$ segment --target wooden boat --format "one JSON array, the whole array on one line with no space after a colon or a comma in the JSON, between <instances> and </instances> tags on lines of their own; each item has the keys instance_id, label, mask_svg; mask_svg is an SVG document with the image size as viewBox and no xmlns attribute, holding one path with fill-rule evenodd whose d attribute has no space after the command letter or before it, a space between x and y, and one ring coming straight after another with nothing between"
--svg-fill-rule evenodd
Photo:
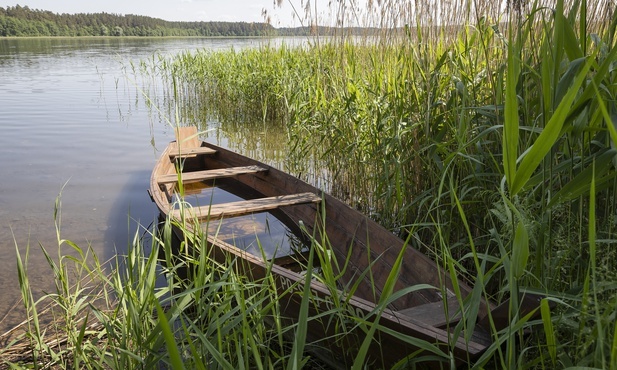
<instances>
[{"instance_id":1,"label":"wooden boat","mask_svg":"<svg viewBox=\"0 0 617 370\"><path fill-rule=\"evenodd\" d=\"M188 223L188 231L193 232L195 227L216 228L206 238L221 259L231 256L242 261L245 273L256 279L261 278L270 270L281 298L281 316L291 319L298 317L309 254L306 249L289 247L266 253L252 252L236 242L244 233L255 238L255 228L244 228L235 220L259 214L273 214L296 235L314 235L318 241L327 234L332 255L336 260L333 266L345 267L338 281L338 287L356 287L351 297L339 290L356 317L364 317L371 323L380 312L379 328L371 344L369 354L374 366L387 368L410 355L419 353L418 339L452 354L455 362L462 363L477 358L492 342L489 334L488 315L492 311L493 326L500 327L499 312L507 308L495 307L481 298L476 313L463 312L454 292L457 288L465 300L473 290L462 281L456 281L456 289L449 276L425 255L410 247L405 247L405 242L367 217L338 200L299 179L262 163L217 146L198 140L195 127L177 128L177 140L170 143L154 167L150 187L151 196L162 214L177 220L183 218L200 221ZM337 357L332 360L349 367L349 361L366 335L356 326L343 341L330 341L332 328L325 328L323 322L311 320L308 329L308 340L323 341L319 344L333 350ZM218 200L216 194L200 204L178 209L174 202L180 176L186 193L191 193L190 187L213 189L235 189L241 198ZM402 291L421 284L427 284L437 288L411 291L383 305L380 300L388 278L396 265L400 254L402 258L393 291ZM332 289L313 278L309 286L313 295L324 300L313 299L309 306L311 315L328 310L327 298L331 296ZM226 220L233 224L234 238L222 236L216 220ZM470 325L465 328L473 332L454 337L453 330L463 317ZM526 296L523 304L529 312L538 306L538 297ZM312 262L313 269L325 260L314 258ZM301 293L290 294L290 287ZM412 340L402 340L401 335Z\"/></svg>"}]
</instances>

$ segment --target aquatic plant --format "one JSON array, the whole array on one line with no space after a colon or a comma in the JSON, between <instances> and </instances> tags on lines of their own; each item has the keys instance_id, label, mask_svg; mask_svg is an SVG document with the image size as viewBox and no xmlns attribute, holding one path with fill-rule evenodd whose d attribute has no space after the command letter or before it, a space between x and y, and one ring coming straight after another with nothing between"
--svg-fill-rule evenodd
<instances>
[{"instance_id":1,"label":"aquatic plant","mask_svg":"<svg viewBox=\"0 0 617 370\"><path fill-rule=\"evenodd\" d=\"M615 200L615 80L617 12L609 1L496 2L460 1L432 3L377 2L360 13L354 2L338 2L334 11L338 24L355 25L364 18L366 25L383 27L383 32L360 37L341 32L340 37L311 39L305 46L182 55L170 62L182 73L173 73L186 96L205 97L222 122L262 114L263 123L285 121L291 154L286 169L333 193L403 236L413 232L413 246L432 256L447 270L468 280L480 295L500 301L514 297L509 316L512 324L509 332L494 333L495 341L506 345L491 348L476 366L608 366L615 357L615 324L608 324L615 313L614 246ZM542 321L530 323L517 315L516 297L525 290L546 293ZM544 331L530 337L522 335L529 324ZM549 301L557 307L548 311Z\"/></svg>"}]
</instances>

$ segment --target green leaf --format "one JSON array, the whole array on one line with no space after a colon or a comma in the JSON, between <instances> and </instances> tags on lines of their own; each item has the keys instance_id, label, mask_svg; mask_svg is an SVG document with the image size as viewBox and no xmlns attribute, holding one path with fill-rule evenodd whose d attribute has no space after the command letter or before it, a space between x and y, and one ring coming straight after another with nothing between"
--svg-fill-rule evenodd
<instances>
[{"instance_id":1,"label":"green leaf","mask_svg":"<svg viewBox=\"0 0 617 370\"><path fill-rule=\"evenodd\" d=\"M589 204L589 222L588 231L589 247L590 257L589 257L594 280L594 286L595 284L595 277L596 255L596 195L595 172L595 162L591 166L592 170L592 174L589 192L590 197Z\"/></svg>"},{"instance_id":2,"label":"green leaf","mask_svg":"<svg viewBox=\"0 0 617 370\"><path fill-rule=\"evenodd\" d=\"M181 357L180 352L176 344L176 340L166 316L162 308L158 302L156 302L156 306L160 328L164 337L168 353L170 357L172 369L183 369L185 368Z\"/></svg>"},{"instance_id":3,"label":"green leaf","mask_svg":"<svg viewBox=\"0 0 617 370\"><path fill-rule=\"evenodd\" d=\"M554 366L556 363L557 351L555 332L553 328L551 316L550 307L547 299L542 299L540 306L542 320L544 328L544 331L547 343L547 348L553 364Z\"/></svg>"},{"instance_id":4,"label":"green leaf","mask_svg":"<svg viewBox=\"0 0 617 370\"><path fill-rule=\"evenodd\" d=\"M287 367L288 370L302 368L305 362L303 359L304 348L306 344L306 340L308 331L309 317L309 303L311 300L311 286L314 254L315 248L310 248L308 262L303 289L302 301L300 307L297 330L295 334L295 338Z\"/></svg>"},{"instance_id":5,"label":"green leaf","mask_svg":"<svg viewBox=\"0 0 617 370\"><path fill-rule=\"evenodd\" d=\"M509 192L515 196L525 185L544 158L560 137L562 128L571 108L573 102L586 78L590 68L592 59L588 59L576 79L548 122L534 143L523 158L521 162Z\"/></svg>"},{"instance_id":6,"label":"green leaf","mask_svg":"<svg viewBox=\"0 0 617 370\"><path fill-rule=\"evenodd\" d=\"M516 162L518 155L519 127L519 121L518 100L516 91L516 87L519 79L520 69L520 63L511 41L508 46L508 71L506 79L506 92L504 118L503 147L503 162L505 175L507 184L511 189L516 173Z\"/></svg>"},{"instance_id":7,"label":"green leaf","mask_svg":"<svg viewBox=\"0 0 617 370\"><path fill-rule=\"evenodd\" d=\"M611 140L611 147L616 148L617 146L617 115L614 111L610 115L605 103L604 99L597 86L595 81L591 81L591 86L594 90L596 94L596 100L598 104L599 109L603 117L606 122L606 126L609 132ZM615 110L615 106L613 106L613 110Z\"/></svg>"},{"instance_id":8,"label":"green leaf","mask_svg":"<svg viewBox=\"0 0 617 370\"><path fill-rule=\"evenodd\" d=\"M581 57L581 58L573 60L569 65L568 68L560 79L557 85L555 92L555 105L557 102L561 102L569 90L568 89L571 84L575 79L577 73L584 64L585 63L585 59Z\"/></svg>"},{"instance_id":9,"label":"green leaf","mask_svg":"<svg viewBox=\"0 0 617 370\"><path fill-rule=\"evenodd\" d=\"M558 204L569 201L589 192L591 187L592 180L594 180L597 188L615 178L617 174L612 173L607 176L603 176L610 170L617 151L613 150L609 150L595 158L595 172L593 164L584 169L569 182L560 189L553 197L548 204L549 208Z\"/></svg>"},{"instance_id":10,"label":"green leaf","mask_svg":"<svg viewBox=\"0 0 617 370\"><path fill-rule=\"evenodd\" d=\"M584 56L583 52L579 43L575 42L570 42L567 41L563 43L564 49L569 60L573 60L581 58ZM576 33L573 27L562 14L561 17L563 17L563 22L559 25L561 25L565 41L566 40L581 40L581 42L586 39L586 34L581 34L581 38L577 37ZM582 7L585 8L585 6Z\"/></svg>"},{"instance_id":11,"label":"green leaf","mask_svg":"<svg viewBox=\"0 0 617 370\"><path fill-rule=\"evenodd\" d=\"M511 270L514 277L518 279L523 275L529 256L529 239L527 231L522 221L519 221L515 234L514 240L512 248Z\"/></svg>"},{"instance_id":12,"label":"green leaf","mask_svg":"<svg viewBox=\"0 0 617 370\"><path fill-rule=\"evenodd\" d=\"M400 252L389 274L385 284L376 309L378 311L372 324L363 341L353 364L352 369L356 369L358 370L364 368L364 363L367 356L372 341L378 328L380 327L379 322L383 311L387 306L389 297L393 294L394 289L403 261L403 256L407 248L409 240L407 240Z\"/></svg>"},{"instance_id":13,"label":"green leaf","mask_svg":"<svg viewBox=\"0 0 617 370\"><path fill-rule=\"evenodd\" d=\"M608 77L614 67L614 61L617 60L617 46L611 49L609 54L605 56L601 65L594 68L594 73L590 84L588 84L573 106L571 111L576 111L590 99L591 99L597 90L597 86L601 85L601 81ZM597 57L597 53L589 59L594 59ZM617 22L617 12L615 19Z\"/></svg>"}]
</instances>

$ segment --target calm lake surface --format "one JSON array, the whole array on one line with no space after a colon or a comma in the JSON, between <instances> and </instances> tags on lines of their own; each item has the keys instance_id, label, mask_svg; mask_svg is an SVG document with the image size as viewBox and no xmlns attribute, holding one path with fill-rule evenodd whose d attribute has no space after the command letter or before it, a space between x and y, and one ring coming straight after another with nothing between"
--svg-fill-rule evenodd
<instances>
[{"instance_id":1,"label":"calm lake surface","mask_svg":"<svg viewBox=\"0 0 617 370\"><path fill-rule=\"evenodd\" d=\"M53 257L58 255L58 245L54 220L54 203L61 192L61 216L60 237L74 242L85 250L89 245L102 261L124 251L136 233L143 233L138 226L146 227L157 217L157 210L147 194L150 172L159 154L173 137L173 129L147 106L141 92L144 83L131 70L141 60L155 60L158 55L173 55L188 50L257 47L265 42L281 42L281 40L198 38L182 39L47 38L43 39L0 39L0 221L0 281L2 292L0 303L0 333L25 319L21 303L16 266L16 249L22 254L30 247L28 270L30 280L38 292L55 290L51 271L40 250L43 245ZM264 144L233 142L234 149L263 158L263 153L256 153ZM225 146L230 146L230 140L213 121L210 141ZM145 89L154 102L163 100L161 89ZM257 140L267 134L249 135ZM70 253L69 247L65 245L61 253Z\"/></svg>"}]
</instances>

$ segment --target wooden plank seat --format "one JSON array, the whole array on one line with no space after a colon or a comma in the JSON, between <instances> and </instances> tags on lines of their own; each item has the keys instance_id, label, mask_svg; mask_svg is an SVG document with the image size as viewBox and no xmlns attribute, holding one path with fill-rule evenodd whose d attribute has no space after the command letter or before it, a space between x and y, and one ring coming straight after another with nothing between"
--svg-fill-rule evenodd
<instances>
[{"instance_id":1,"label":"wooden plank seat","mask_svg":"<svg viewBox=\"0 0 617 370\"><path fill-rule=\"evenodd\" d=\"M186 210L186 216L199 218L199 220L210 219L219 219L225 217L233 217L258 212L275 209L279 207L307 203L318 203L322 198L313 193L303 193L261 198L232 202L207 206L193 207ZM176 218L180 218L181 214L180 210L176 209L171 212L172 216Z\"/></svg>"},{"instance_id":2,"label":"wooden plank seat","mask_svg":"<svg viewBox=\"0 0 617 370\"><path fill-rule=\"evenodd\" d=\"M443 301L434 302L416 306L407 309L399 310L398 313L403 314L417 320L434 327L442 327L449 323L451 324L455 324L460 320L461 316L460 307L455 297L448 299L448 314L449 318L446 317L446 314Z\"/></svg>"},{"instance_id":3,"label":"wooden plank seat","mask_svg":"<svg viewBox=\"0 0 617 370\"><path fill-rule=\"evenodd\" d=\"M216 150L206 147L186 147L184 148L176 149L169 152L169 155L172 159L177 158L182 158L191 156L202 155L208 155L216 153Z\"/></svg>"},{"instance_id":4,"label":"wooden plank seat","mask_svg":"<svg viewBox=\"0 0 617 370\"><path fill-rule=\"evenodd\" d=\"M182 183L191 183L220 178L231 177L242 174L247 174L268 171L263 167L254 165L252 166L244 166L200 171L190 172L186 172L182 174ZM167 175L163 175L157 178L158 184L166 184L178 182L178 174L169 174Z\"/></svg>"}]
</instances>

